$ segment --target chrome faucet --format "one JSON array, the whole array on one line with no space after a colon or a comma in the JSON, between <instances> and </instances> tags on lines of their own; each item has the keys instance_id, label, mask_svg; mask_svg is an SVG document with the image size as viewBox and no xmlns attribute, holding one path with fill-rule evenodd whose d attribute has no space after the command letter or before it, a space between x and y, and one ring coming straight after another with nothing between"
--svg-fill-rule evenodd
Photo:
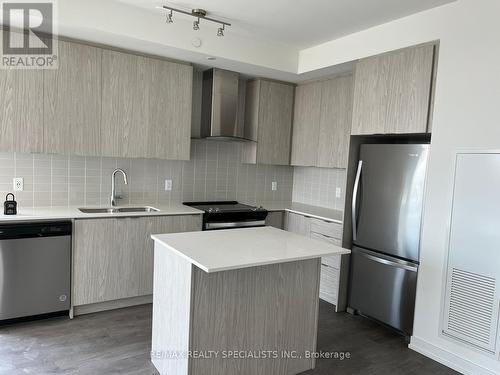
<instances>
[{"instance_id":1,"label":"chrome faucet","mask_svg":"<svg viewBox=\"0 0 500 375\"><path fill-rule=\"evenodd\" d=\"M115 177L118 172L120 172L123 176L124 182L126 186L128 184L127 180L127 176L124 170L120 168L116 168L113 172L111 176L111 195L110 200L111 206L116 206L116 200L121 198L122 197L117 197L115 193Z\"/></svg>"}]
</instances>

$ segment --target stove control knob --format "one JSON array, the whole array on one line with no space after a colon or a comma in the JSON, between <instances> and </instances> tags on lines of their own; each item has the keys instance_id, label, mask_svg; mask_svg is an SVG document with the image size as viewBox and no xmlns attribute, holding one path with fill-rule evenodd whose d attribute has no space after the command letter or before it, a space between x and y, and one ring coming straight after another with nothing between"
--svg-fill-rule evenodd
<instances>
[{"instance_id":1,"label":"stove control knob","mask_svg":"<svg viewBox=\"0 0 500 375\"><path fill-rule=\"evenodd\" d=\"M213 212L213 208L208 208L208 212L211 213Z\"/></svg>"},{"instance_id":2,"label":"stove control knob","mask_svg":"<svg viewBox=\"0 0 500 375\"><path fill-rule=\"evenodd\" d=\"M220 212L220 209L219 208L215 208L215 212Z\"/></svg>"}]
</instances>

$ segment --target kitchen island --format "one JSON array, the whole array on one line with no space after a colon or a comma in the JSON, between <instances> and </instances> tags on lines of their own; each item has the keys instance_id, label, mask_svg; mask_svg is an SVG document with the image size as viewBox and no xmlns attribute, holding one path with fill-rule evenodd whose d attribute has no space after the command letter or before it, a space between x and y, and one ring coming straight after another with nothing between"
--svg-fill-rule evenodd
<instances>
[{"instance_id":1,"label":"kitchen island","mask_svg":"<svg viewBox=\"0 0 500 375\"><path fill-rule=\"evenodd\" d=\"M155 241L152 344L151 360L161 374L296 374L315 367L312 354L316 348L316 342L319 296L320 258L325 256L346 254L350 251L337 246L270 227L251 228L153 235Z\"/></svg>"}]
</instances>

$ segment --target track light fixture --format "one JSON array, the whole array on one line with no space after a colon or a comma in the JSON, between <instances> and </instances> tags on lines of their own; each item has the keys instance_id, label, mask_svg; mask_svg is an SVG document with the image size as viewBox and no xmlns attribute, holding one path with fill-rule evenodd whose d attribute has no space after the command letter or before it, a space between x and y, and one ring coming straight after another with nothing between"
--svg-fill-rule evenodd
<instances>
[{"instance_id":1,"label":"track light fixture","mask_svg":"<svg viewBox=\"0 0 500 375\"><path fill-rule=\"evenodd\" d=\"M200 19L216 23L220 25L217 32L217 36L222 37L224 36L225 26L231 26L231 24L214 18L207 17L207 11L203 9L192 9L191 12L186 11L163 5L162 8L168 10L169 12L166 17L166 23L173 23L173 12L177 12L198 18L193 22L193 30L200 30Z\"/></svg>"}]
</instances>

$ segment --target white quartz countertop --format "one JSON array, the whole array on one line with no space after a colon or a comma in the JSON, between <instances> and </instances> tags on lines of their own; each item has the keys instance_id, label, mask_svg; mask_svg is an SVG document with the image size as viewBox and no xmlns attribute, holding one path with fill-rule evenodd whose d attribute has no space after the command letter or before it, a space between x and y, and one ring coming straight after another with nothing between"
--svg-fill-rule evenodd
<instances>
[{"instance_id":1,"label":"white quartz countertop","mask_svg":"<svg viewBox=\"0 0 500 375\"><path fill-rule=\"evenodd\" d=\"M201 269L208 273L301 260L317 258L330 255L349 254L351 251L322 241L313 239L271 227L249 228L167 234L152 235L153 239L164 247L163 251L173 251Z\"/></svg>"},{"instance_id":2,"label":"white quartz countertop","mask_svg":"<svg viewBox=\"0 0 500 375\"><path fill-rule=\"evenodd\" d=\"M259 202L256 206L261 206L270 211L286 211L295 213L328 221L335 222L341 224L343 223L343 211L339 210L321 207L317 206L313 206L301 203L293 202Z\"/></svg>"},{"instance_id":3,"label":"white quartz countertop","mask_svg":"<svg viewBox=\"0 0 500 375\"><path fill-rule=\"evenodd\" d=\"M6 215L0 214L0 223L6 223L20 221L50 220L73 219L84 219L114 217L150 216L188 215L195 214L201 214L204 212L197 209L180 204L172 205L149 205L158 209L160 211L150 212L116 213L83 213L77 209L81 206L69 207L49 207L27 208L18 208L18 215ZM128 206L118 206L117 208L133 207L144 206L142 205L132 205ZM107 208L96 206L85 206L85 208Z\"/></svg>"}]
</instances>

